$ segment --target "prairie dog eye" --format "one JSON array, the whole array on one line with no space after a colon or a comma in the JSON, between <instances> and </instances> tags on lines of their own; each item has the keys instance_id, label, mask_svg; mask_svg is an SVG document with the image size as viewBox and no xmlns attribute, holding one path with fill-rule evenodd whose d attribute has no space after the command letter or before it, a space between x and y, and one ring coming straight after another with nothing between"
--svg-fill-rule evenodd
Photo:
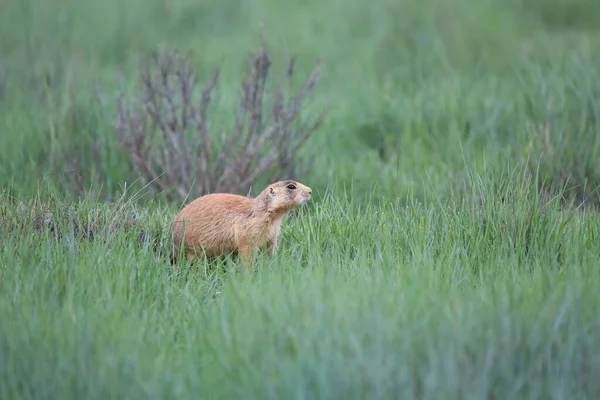
<instances>
[{"instance_id":1,"label":"prairie dog eye","mask_svg":"<svg viewBox=\"0 0 600 400\"><path fill-rule=\"evenodd\" d=\"M292 190L296 189L296 186L294 184L290 184L286 186L288 189Z\"/></svg>"}]
</instances>

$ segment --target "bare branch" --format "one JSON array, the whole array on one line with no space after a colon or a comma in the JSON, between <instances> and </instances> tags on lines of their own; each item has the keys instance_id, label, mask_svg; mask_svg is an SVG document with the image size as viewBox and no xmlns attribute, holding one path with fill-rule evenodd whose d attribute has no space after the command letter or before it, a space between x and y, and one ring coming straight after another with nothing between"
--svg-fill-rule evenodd
<instances>
[{"instance_id":1,"label":"bare branch","mask_svg":"<svg viewBox=\"0 0 600 400\"><path fill-rule=\"evenodd\" d=\"M277 84L268 90L271 60L265 49L251 55L248 72L241 82L241 96L235 111L233 129L228 131L222 127L208 127L208 113L213 93L220 76L220 70L215 71L200 91L190 55L182 56L175 52L154 52L140 71L141 101L126 104L123 92L117 100L117 119L114 126L120 142L129 155L134 171L138 171L151 188L163 191L169 200L182 200L190 194L196 196L216 191L244 192L269 168L285 173L292 172L295 164L306 164L296 158L299 149L324 122L324 112L315 119L292 129L292 124L298 117L320 74L320 61L297 93L287 97ZM284 78L291 80L296 71L295 58L290 58ZM217 153L211 154L212 144L220 144ZM212 135L210 129L216 129Z\"/></svg>"}]
</instances>

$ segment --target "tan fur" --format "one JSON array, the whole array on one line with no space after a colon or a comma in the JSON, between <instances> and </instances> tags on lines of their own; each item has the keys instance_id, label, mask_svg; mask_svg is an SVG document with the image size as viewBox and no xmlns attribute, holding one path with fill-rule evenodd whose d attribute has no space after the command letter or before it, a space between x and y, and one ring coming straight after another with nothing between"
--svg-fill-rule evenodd
<instances>
[{"instance_id":1,"label":"tan fur","mask_svg":"<svg viewBox=\"0 0 600 400\"><path fill-rule=\"evenodd\" d=\"M285 180L268 185L255 199L228 193L215 193L202 196L187 204L175 218L173 232L176 252L183 243L185 256L192 258L204 251L208 257L230 252L240 255L244 264L252 263L255 248L267 247L269 257L272 257L280 235L282 219L288 212L309 200L312 192L311 188L295 181ZM296 189L288 188L292 184Z\"/></svg>"}]
</instances>

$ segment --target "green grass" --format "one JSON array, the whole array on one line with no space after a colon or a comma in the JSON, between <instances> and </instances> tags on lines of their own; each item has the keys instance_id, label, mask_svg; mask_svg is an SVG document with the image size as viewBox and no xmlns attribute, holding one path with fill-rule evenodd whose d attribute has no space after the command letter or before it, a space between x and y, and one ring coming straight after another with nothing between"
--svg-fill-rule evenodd
<instances>
[{"instance_id":1,"label":"green grass","mask_svg":"<svg viewBox=\"0 0 600 400\"><path fill-rule=\"evenodd\" d=\"M571 399L599 397L600 341L598 334L600 239L600 75L597 70L600 51L600 7L595 0L499 1L382 1L372 5L359 1L250 2L126 1L4 0L0 17L0 395L2 399L53 398L402 398L437 399L538 398ZM219 65L224 68L212 116L216 122L229 123L248 51L257 50L263 30L280 71L289 52L298 54L299 75L306 74L320 55L328 62L308 115L331 103L327 122L302 150L317 153L311 172L297 179L315 189L314 200L286 219L280 249L273 261L261 256L252 270L244 273L234 262L174 269L169 262L169 223L181 204L166 203L163 196L138 195L137 177L111 129L121 69L129 91L135 89L139 59L158 46L194 51L202 78ZM79 197L70 189L71 159L77 159L89 196ZM100 107L95 98L97 89L107 108Z\"/></svg>"},{"instance_id":2,"label":"green grass","mask_svg":"<svg viewBox=\"0 0 600 400\"><path fill-rule=\"evenodd\" d=\"M116 229L91 243L78 238L57 205L49 205L58 221L54 232L63 232L58 243L48 231L20 226L20 234L2 235L5 270L2 277L2 397L115 398L182 397L322 398L347 397L487 398L492 393L500 398L589 396L600 389L594 378L600 371L597 352L598 263L597 244L600 220L596 213L562 208L557 199L540 199L530 182L515 174L503 174L498 190L490 190L491 182L472 176L473 196L457 202L430 205L387 202L377 207L353 204L344 196L328 193L317 203L296 212L285 227L282 250L272 262L263 258L250 274L232 268L205 270L201 267L170 276L167 257L157 257L149 240L140 239L137 229L152 230L152 221L164 220L161 213L139 216L137 228L127 231ZM97 231L110 232L111 223L133 213L131 206L101 211L82 203L72 220L94 223ZM17 226L25 217L7 213L8 226Z\"/></svg>"}]
</instances>

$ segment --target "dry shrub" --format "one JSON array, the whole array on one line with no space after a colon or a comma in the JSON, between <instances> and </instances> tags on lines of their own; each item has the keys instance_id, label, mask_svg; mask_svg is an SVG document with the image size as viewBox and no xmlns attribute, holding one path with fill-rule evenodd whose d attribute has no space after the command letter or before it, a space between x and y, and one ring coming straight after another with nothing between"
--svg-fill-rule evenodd
<instances>
[{"instance_id":1,"label":"dry shrub","mask_svg":"<svg viewBox=\"0 0 600 400\"><path fill-rule=\"evenodd\" d=\"M179 201L187 197L222 191L238 193L246 191L259 176L272 180L301 175L307 172L310 162L298 158L298 150L323 122L324 113L309 121L300 121L301 111L318 78L321 66L319 62L299 91L287 98L279 86L267 90L267 85L272 63L265 49L250 56L250 68L242 83L241 95L235 115L235 122L232 130L209 123L208 112L220 74L218 69L200 90L192 58L174 51L154 52L142 68L140 76L142 87L140 96L127 103L123 92L118 99L118 117L115 127L119 140L129 155L134 170L151 192L164 192L168 199ZM294 75L295 59L291 58L285 76L290 82ZM295 170L300 165L304 170Z\"/></svg>"}]
</instances>

